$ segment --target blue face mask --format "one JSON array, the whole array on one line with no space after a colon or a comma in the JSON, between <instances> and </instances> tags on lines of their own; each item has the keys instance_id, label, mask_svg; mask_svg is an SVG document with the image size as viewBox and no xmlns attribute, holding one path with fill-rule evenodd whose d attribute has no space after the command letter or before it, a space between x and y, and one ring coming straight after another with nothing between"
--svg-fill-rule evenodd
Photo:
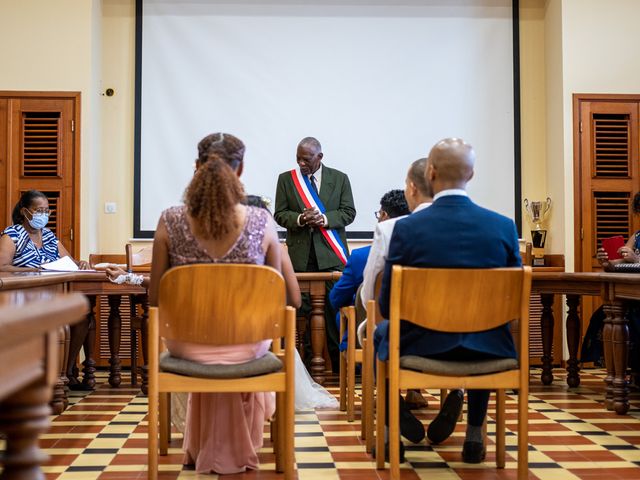
<instances>
[{"instance_id":1,"label":"blue face mask","mask_svg":"<svg viewBox=\"0 0 640 480\"><path fill-rule=\"evenodd\" d=\"M37 212L33 213L30 212L32 217L31 219L27 219L31 227L39 230L45 227L48 223L49 215L46 213Z\"/></svg>"}]
</instances>

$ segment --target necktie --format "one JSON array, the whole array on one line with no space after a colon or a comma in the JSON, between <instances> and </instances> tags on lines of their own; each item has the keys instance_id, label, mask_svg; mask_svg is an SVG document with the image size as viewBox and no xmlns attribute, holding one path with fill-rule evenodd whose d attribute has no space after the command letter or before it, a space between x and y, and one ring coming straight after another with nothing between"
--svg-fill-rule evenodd
<instances>
[{"instance_id":1,"label":"necktie","mask_svg":"<svg viewBox=\"0 0 640 480\"><path fill-rule=\"evenodd\" d=\"M317 181L314 175L312 174L310 177L311 184L316 194L319 194L317 186Z\"/></svg>"}]
</instances>

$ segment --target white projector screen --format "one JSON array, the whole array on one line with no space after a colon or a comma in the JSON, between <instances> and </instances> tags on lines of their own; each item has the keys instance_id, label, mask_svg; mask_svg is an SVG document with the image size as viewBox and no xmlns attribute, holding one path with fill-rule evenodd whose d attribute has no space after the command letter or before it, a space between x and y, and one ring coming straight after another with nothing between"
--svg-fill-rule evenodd
<instances>
[{"instance_id":1,"label":"white projector screen","mask_svg":"<svg viewBox=\"0 0 640 480\"><path fill-rule=\"evenodd\" d=\"M295 154L299 139L314 135L323 145L324 164L349 174L357 212L355 221L346 229L352 238L366 237L373 229L381 195L392 188L403 188L407 168L413 160L426 156L431 146L442 137L462 137L476 148L477 160L475 176L468 189L475 202L519 220L517 176L519 156L514 135L514 43L512 0L347 0L218 1L214 0L138 0L135 196L134 235L142 239L152 236L162 209L178 204L193 173L197 142L207 134L219 131L235 134L247 144L243 181L246 192L274 198L278 174L296 167Z\"/></svg>"}]
</instances>

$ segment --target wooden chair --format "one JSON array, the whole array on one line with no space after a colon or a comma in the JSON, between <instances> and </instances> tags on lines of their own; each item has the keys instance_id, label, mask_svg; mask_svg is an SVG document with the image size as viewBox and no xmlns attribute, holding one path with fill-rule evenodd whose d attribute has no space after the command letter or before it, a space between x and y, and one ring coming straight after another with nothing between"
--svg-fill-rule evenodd
<instances>
[{"instance_id":1,"label":"wooden chair","mask_svg":"<svg viewBox=\"0 0 640 480\"><path fill-rule=\"evenodd\" d=\"M377 361L377 426L376 447L378 452L384 452L385 381L388 377L390 465L392 479L400 479L399 452L399 389L420 388L435 388L496 389L496 461L498 469L505 467L505 389L518 389L518 480L526 479L528 470L528 426L529 334L529 300L531 285L531 268L477 269L423 269L394 266L391 289L388 362ZM522 326L519 336L519 361L509 361L504 359L468 362L443 362L415 356L400 357L400 319L436 331L467 333L489 330L519 318ZM384 468L384 455L377 455L377 468Z\"/></svg>"},{"instance_id":2,"label":"wooden chair","mask_svg":"<svg viewBox=\"0 0 640 480\"><path fill-rule=\"evenodd\" d=\"M374 358L373 337L376 325L381 321L382 317L379 311L378 300L380 289L382 276L382 272L377 275L374 290L374 300L369 300L366 305L367 323L365 327L365 335L363 339L362 350L362 394L361 423L362 435L365 440L366 453L371 453L374 445L374 425L375 411L374 392L375 388L374 375Z\"/></svg>"},{"instance_id":3,"label":"wooden chair","mask_svg":"<svg viewBox=\"0 0 640 480\"><path fill-rule=\"evenodd\" d=\"M365 319L366 313L360 300L360 292L361 288L358 288L356 295L356 306L348 306L340 309L340 318L339 339L343 338L345 331L347 331L347 347L346 351L340 353L340 370L339 375L340 397L340 411L347 411L347 418L348 422L354 422L355 398L355 378L356 364L362 364L363 359L362 354L362 349L357 347L356 329L360 322ZM364 438L364 426L361 431Z\"/></svg>"},{"instance_id":4,"label":"wooden chair","mask_svg":"<svg viewBox=\"0 0 640 480\"><path fill-rule=\"evenodd\" d=\"M276 471L285 473L286 480L294 479L294 387L295 309L286 306L285 283L278 273L269 267L250 265L197 264L172 268L160 279L159 306L150 308L149 325L149 438L148 446L149 478L156 479L158 471L159 417L168 418L168 392L253 392L276 391L276 416L274 449L276 456ZM179 374L169 355L159 356L160 338L218 346L251 343L272 338L276 344L284 337L284 352L277 356L270 355L269 359L280 363L276 368L259 374L255 371L246 371L255 361L240 365L204 365L181 360L190 369L199 369L199 376L188 376L186 370ZM166 453L169 426L165 422L160 431L161 453ZM244 369L243 376L238 376L238 371Z\"/></svg>"},{"instance_id":5,"label":"wooden chair","mask_svg":"<svg viewBox=\"0 0 640 480\"><path fill-rule=\"evenodd\" d=\"M147 324L149 307L147 294L141 295L133 295L130 297L131 313L131 329L130 352L132 379L132 385L137 385L138 362L138 347L139 339L141 339L143 359L143 366L141 374L142 380L142 389L143 393L147 394L147 373L145 367L148 361L147 343L148 331ZM127 271L145 275L149 275L151 266L152 247L146 247L134 253L132 245L129 243L125 245L125 258ZM138 304L141 308L141 313L138 312Z\"/></svg>"}]
</instances>

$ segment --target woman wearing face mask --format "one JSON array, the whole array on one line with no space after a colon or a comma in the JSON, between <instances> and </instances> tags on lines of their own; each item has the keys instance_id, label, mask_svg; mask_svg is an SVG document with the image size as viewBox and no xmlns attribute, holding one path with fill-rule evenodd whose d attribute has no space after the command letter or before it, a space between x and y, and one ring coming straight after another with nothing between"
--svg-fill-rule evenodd
<instances>
[{"instance_id":1,"label":"woman wearing face mask","mask_svg":"<svg viewBox=\"0 0 640 480\"><path fill-rule=\"evenodd\" d=\"M49 218L49 207L47 198L42 192L35 190L30 190L22 194L12 213L13 225L6 228L0 236L0 271L39 271L42 264L54 261L62 257L70 255L51 230L45 228ZM86 261L74 261L80 269L89 269Z\"/></svg>"}]
</instances>

